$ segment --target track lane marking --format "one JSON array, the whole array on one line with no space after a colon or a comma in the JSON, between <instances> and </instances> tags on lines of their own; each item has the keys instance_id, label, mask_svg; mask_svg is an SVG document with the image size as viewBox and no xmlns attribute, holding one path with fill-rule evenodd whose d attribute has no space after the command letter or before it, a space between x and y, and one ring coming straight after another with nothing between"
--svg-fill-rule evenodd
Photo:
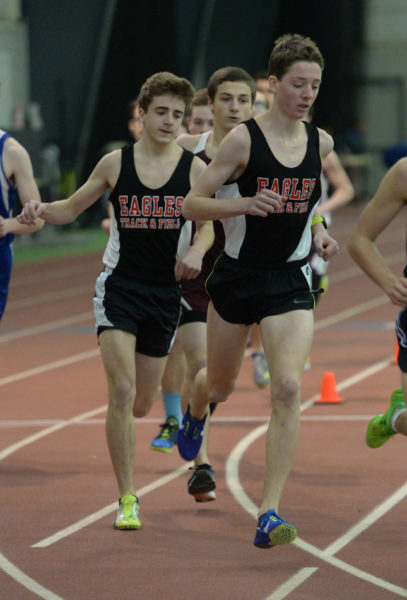
<instances>
[{"instance_id":1,"label":"track lane marking","mask_svg":"<svg viewBox=\"0 0 407 600\"><path fill-rule=\"evenodd\" d=\"M0 569L3 571L18 583L44 600L64 600L60 596L49 590L37 582L12 563L0 552Z\"/></svg>"},{"instance_id":2,"label":"track lane marking","mask_svg":"<svg viewBox=\"0 0 407 600\"><path fill-rule=\"evenodd\" d=\"M51 302L68 299L73 297L82 295L86 293L92 294L92 290L89 285L82 285L76 287L68 288L60 291L50 292L16 300L7 305L7 312L34 306L40 304L42 305L48 302Z\"/></svg>"},{"instance_id":3,"label":"track lane marking","mask_svg":"<svg viewBox=\"0 0 407 600\"><path fill-rule=\"evenodd\" d=\"M342 382L342 388L351 386L355 382L365 378L389 365L391 359L387 359L371 366L360 373L359 377L353 376ZM111 511L117 505L115 503L101 509L95 513L92 513L80 521L85 526L103 517L94 518L94 514L100 514L105 517L105 511ZM256 439L266 431L268 426L268 422L255 429L253 433L245 437L244 440L251 439L251 435L255 435L253 439ZM310 407L318 398L320 394L316 394L302 404L301 409L303 411ZM72 532L77 532L82 527L78 527L78 523L76 523L68 527L68 529L72 527ZM237 474L237 486L241 488L238 475ZM80 420L83 416L83 415L76 418L75 420ZM255 513L258 512L256 506L254 509ZM65 425L60 424L61 428ZM101 409L95 409L96 412ZM103 406L103 410L107 409ZM2 456L0 452L0 460ZM154 482L150 485L154 486ZM247 501L249 500L246 495ZM36 547L37 543L33 546ZM153 486L151 489L155 489Z\"/></svg>"},{"instance_id":4,"label":"track lane marking","mask_svg":"<svg viewBox=\"0 0 407 600\"><path fill-rule=\"evenodd\" d=\"M42 430L19 441L7 447L0 452L0 462L15 452L28 445L38 440L64 428L70 425L75 424L82 420L96 415L107 410L107 404L76 416L63 422L58 423Z\"/></svg>"},{"instance_id":5,"label":"track lane marking","mask_svg":"<svg viewBox=\"0 0 407 600\"><path fill-rule=\"evenodd\" d=\"M407 598L407 590L355 567L334 556L334 554L351 542L399 502L407 496L407 483L406 483L364 518L326 548L322 550L298 537L293 543L304 551L342 570L367 582L405 598ZM258 508L247 494L241 484L239 474L239 466L243 455L252 443L267 432L269 423L265 423L254 430L239 442L231 452L226 462L225 479L232 495L241 506L247 512L257 521ZM315 573L317 569L307 568L299 571L265 599L268 600L283 600L290 593ZM344 380L338 384L338 390L343 390L391 365L391 360L383 360L355 375ZM319 395L315 395L301 404L301 412L313 405Z\"/></svg>"},{"instance_id":6,"label":"track lane marking","mask_svg":"<svg viewBox=\"0 0 407 600\"><path fill-rule=\"evenodd\" d=\"M98 348L93 350L83 352L52 362L17 373L13 375L7 376L0 379L0 386L6 385L26 378L31 377L56 369L92 358L100 355L100 349Z\"/></svg>"},{"instance_id":7,"label":"track lane marking","mask_svg":"<svg viewBox=\"0 0 407 600\"><path fill-rule=\"evenodd\" d=\"M42 548L47 547L59 541L64 538L77 532L113 512L117 507L117 501L116 501L91 514L77 522L36 543L30 546L34 548ZM193 463L194 462L189 462L163 476L149 484L135 491L138 498L143 496L174 480L186 472Z\"/></svg>"},{"instance_id":8,"label":"track lane marking","mask_svg":"<svg viewBox=\"0 0 407 600\"><path fill-rule=\"evenodd\" d=\"M24 328L18 330L7 334L0 335L0 343L3 343L30 336L69 326L85 321L91 320L94 316L93 312L87 312L62 319L46 323L36 326Z\"/></svg>"},{"instance_id":9,"label":"track lane marking","mask_svg":"<svg viewBox=\"0 0 407 600\"><path fill-rule=\"evenodd\" d=\"M323 326L328 326L327 323L331 324L337 322L338 320L337 318L333 318L328 321L326 319L324 324L316 323L316 329L320 329ZM304 569L299 572L305 574L309 573L307 577L307 578L315 571ZM24 572L23 574L18 568L13 566L12 564L12 568L15 569L15 572L21 572L22 576L24 576ZM353 310L353 311L350 316L353 316L358 313ZM57 596L53 595L49 597L52 598L58 598ZM26 333L26 335L28 335L32 334L32 327L30 333ZM20 335L16 335L18 336L13 336L16 337L23 337ZM387 300L385 301L388 302L388 301L387 297L383 297ZM380 303L375 306L379 306L382 302ZM90 316L93 313L89 313ZM348 311L348 315L349 317L349 313ZM10 338L8 339L12 339L14 338ZM49 593L52 594L52 592ZM332 275L331 278L333 277ZM342 315L344 314L343 312Z\"/></svg>"},{"instance_id":10,"label":"track lane marking","mask_svg":"<svg viewBox=\"0 0 407 600\"><path fill-rule=\"evenodd\" d=\"M364 422L369 420L376 415L370 414L368 415L314 415L310 416L306 415L301 416L301 422L311 422L309 421L319 422L324 421L328 423L360 421ZM15 420L11 419L9 420L0 420L0 428L10 428L37 427L43 425L50 425L66 423L68 419L47 419ZM269 416L248 416L244 417L236 416L225 417L213 417L210 422L223 423L261 423L269 421ZM135 419L136 424L156 424L161 422L163 418L155 417L145 417ZM94 418L81 421L77 425L105 425L105 418Z\"/></svg>"}]
</instances>

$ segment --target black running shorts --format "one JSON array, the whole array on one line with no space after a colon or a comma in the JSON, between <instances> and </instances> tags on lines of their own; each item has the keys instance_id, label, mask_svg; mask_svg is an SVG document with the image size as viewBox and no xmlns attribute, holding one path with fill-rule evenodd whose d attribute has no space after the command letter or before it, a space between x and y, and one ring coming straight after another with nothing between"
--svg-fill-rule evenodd
<instances>
[{"instance_id":1,"label":"black running shorts","mask_svg":"<svg viewBox=\"0 0 407 600\"><path fill-rule=\"evenodd\" d=\"M129 332L137 336L136 351L149 356L162 357L169 354L178 324L180 313L180 286L176 283L157 285L128 279L114 273L107 267L97 278L94 299L94 310L98 335L103 331L110 328Z\"/></svg>"},{"instance_id":2,"label":"black running shorts","mask_svg":"<svg viewBox=\"0 0 407 600\"><path fill-rule=\"evenodd\" d=\"M407 309L405 308L400 311L397 317L396 322L396 333L399 347L398 350L397 360L399 368L403 373L407 373Z\"/></svg>"},{"instance_id":3,"label":"black running shorts","mask_svg":"<svg viewBox=\"0 0 407 600\"><path fill-rule=\"evenodd\" d=\"M315 305L315 298L311 286L311 267L304 261L299 261L275 265L271 268L264 268L244 266L237 260L223 254L218 260L206 283L206 288L216 310L223 319L231 323L250 325L254 323L258 323L265 317L284 313L300 309L312 310Z\"/></svg>"}]
</instances>

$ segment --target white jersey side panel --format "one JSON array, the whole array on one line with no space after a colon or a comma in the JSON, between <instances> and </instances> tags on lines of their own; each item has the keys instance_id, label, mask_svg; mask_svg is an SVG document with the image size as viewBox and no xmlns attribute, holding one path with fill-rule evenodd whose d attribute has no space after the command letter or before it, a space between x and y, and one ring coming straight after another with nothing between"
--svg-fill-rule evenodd
<instances>
[{"instance_id":1,"label":"white jersey side panel","mask_svg":"<svg viewBox=\"0 0 407 600\"><path fill-rule=\"evenodd\" d=\"M244 215L221 219L225 234L225 250L226 254L233 258L238 258L241 246L244 240L246 229L246 219ZM232 183L230 184L225 184L216 192L215 197L220 199L225 198L237 198L241 197L237 183Z\"/></svg>"},{"instance_id":2,"label":"white jersey side panel","mask_svg":"<svg viewBox=\"0 0 407 600\"><path fill-rule=\"evenodd\" d=\"M109 239L103 256L103 263L108 267L113 270L116 266L119 260L120 254L120 241L119 234L117 226L117 222L114 213L113 213L111 218Z\"/></svg>"}]
</instances>

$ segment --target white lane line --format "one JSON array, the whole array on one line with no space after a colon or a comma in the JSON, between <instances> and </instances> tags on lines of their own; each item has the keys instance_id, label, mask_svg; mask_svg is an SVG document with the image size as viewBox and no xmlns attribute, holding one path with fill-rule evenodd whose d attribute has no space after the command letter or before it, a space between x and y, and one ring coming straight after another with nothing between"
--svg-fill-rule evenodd
<instances>
[{"instance_id":1,"label":"white lane line","mask_svg":"<svg viewBox=\"0 0 407 600\"><path fill-rule=\"evenodd\" d=\"M324 552L330 555L335 555L344 547L357 537L377 521L407 496L407 483L406 483L401 487L351 528L342 536L336 540L325 549Z\"/></svg>"},{"instance_id":2,"label":"white lane line","mask_svg":"<svg viewBox=\"0 0 407 600\"><path fill-rule=\"evenodd\" d=\"M93 312L87 312L55 321L46 323L40 325L27 328L23 328L7 334L0 335L0 343L6 342L21 338L39 334L52 330L69 326L92 319L94 316Z\"/></svg>"},{"instance_id":3,"label":"white lane line","mask_svg":"<svg viewBox=\"0 0 407 600\"><path fill-rule=\"evenodd\" d=\"M337 313L329 317L316 321L314 327L315 331L322 329L355 316L362 313L386 304L390 304L389 296L383 295L366 302L359 304Z\"/></svg>"},{"instance_id":4,"label":"white lane line","mask_svg":"<svg viewBox=\"0 0 407 600\"><path fill-rule=\"evenodd\" d=\"M44 587L27 575L12 563L0 552L0 569L2 570L18 583L22 585L29 590L44 600L63 600L61 597Z\"/></svg>"},{"instance_id":5,"label":"white lane line","mask_svg":"<svg viewBox=\"0 0 407 600\"><path fill-rule=\"evenodd\" d=\"M47 302L51 302L71 298L75 296L84 295L88 293L90 297L93 291L90 285L82 285L80 286L74 287L59 291L51 292L17 300L7 304L7 312L28 307L32 307L39 304L43 305Z\"/></svg>"},{"instance_id":6,"label":"white lane line","mask_svg":"<svg viewBox=\"0 0 407 600\"><path fill-rule=\"evenodd\" d=\"M337 272L332 274L328 273L329 284L338 283L356 276L360 276L364 277L363 272L356 266L355 266ZM393 264L400 262L405 263L405 252L399 252L386 256L386 262L388 265Z\"/></svg>"},{"instance_id":7,"label":"white lane line","mask_svg":"<svg viewBox=\"0 0 407 600\"><path fill-rule=\"evenodd\" d=\"M80 421L96 415L107 410L107 404L103 406L81 414L68 420L56 424L21 440L5 448L4 450L0 451L0 462L15 452L28 445L44 437L62 429L70 425L75 424Z\"/></svg>"},{"instance_id":8,"label":"white lane line","mask_svg":"<svg viewBox=\"0 0 407 600\"><path fill-rule=\"evenodd\" d=\"M117 509L117 501L108 505L96 512L91 514L79 521L32 545L33 548L41 547L42 548L47 547L99 520ZM136 493L139 498L153 491L177 478L188 470L193 463L189 462L161 477L153 482L137 490Z\"/></svg>"},{"instance_id":9,"label":"white lane line","mask_svg":"<svg viewBox=\"0 0 407 600\"><path fill-rule=\"evenodd\" d=\"M312 415L305 415L301 416L301 422L325 422L329 423L344 422L364 422L369 420L375 415L369 415ZM67 423L67 419L47 419L15 420L11 419L9 420L0 420L0 428L38 427L44 425L51 425L63 423ZM269 421L269 416L249 416L245 417L235 416L229 416L227 417L213 417L210 423L254 423L259 422L261 423ZM105 425L105 418L87 419L76 424L83 426ZM138 424L156 424L161 422L163 418L143 417L134 421Z\"/></svg>"},{"instance_id":10,"label":"white lane line","mask_svg":"<svg viewBox=\"0 0 407 600\"><path fill-rule=\"evenodd\" d=\"M279 600L285 598L305 581L319 569L315 567L310 567L308 568L304 568L298 571L291 579L284 583L271 594L272 595L267 596L266 600Z\"/></svg>"},{"instance_id":11,"label":"white lane line","mask_svg":"<svg viewBox=\"0 0 407 600\"><path fill-rule=\"evenodd\" d=\"M404 598L407 598L407 589L403 588L376 576L362 570L324 551L298 538L293 543L306 552L349 574L378 587ZM281 599L285 597L281 595Z\"/></svg>"},{"instance_id":12,"label":"white lane line","mask_svg":"<svg viewBox=\"0 0 407 600\"><path fill-rule=\"evenodd\" d=\"M83 276L85 269L89 270L89 278L95 272L94 278L96 279L98 271L98 266L93 259L89 260L85 258L85 261L73 266L65 265L65 264L61 267L53 269L48 268L46 271L40 271L37 267L34 273L33 272L34 266L30 273L20 273L19 270L20 265L16 265L13 271L13 276L11 280L11 293L16 288L22 286L26 289L30 284L38 285L38 283L44 283L48 281L54 282L58 279L62 279L63 283L70 282L73 276ZM96 266L96 271L93 270Z\"/></svg>"},{"instance_id":13,"label":"white lane line","mask_svg":"<svg viewBox=\"0 0 407 600\"><path fill-rule=\"evenodd\" d=\"M240 482L239 471L239 466L243 456L250 445L267 431L268 423L257 428L239 442L232 451L227 460L225 474L226 481L231 493L244 510L257 520L258 508L246 493ZM335 546L336 541L323 551L298 537L293 543L304 551L342 570L363 580L403 597L407 598L407 590L368 573L333 556L329 549ZM406 484L391 497L373 511L376 520L404 497ZM294 583L290 577L286 582L287 588L279 588L279 593L275 592L265 600L283 600L294 588ZM306 577L301 578L298 573L294 577L298 586L314 573L308 572ZM346 545L343 541L347 535L352 536L356 526L350 529L348 533L338 539L342 546ZM368 515L362 523L371 521L372 516Z\"/></svg>"},{"instance_id":14,"label":"white lane line","mask_svg":"<svg viewBox=\"0 0 407 600\"><path fill-rule=\"evenodd\" d=\"M6 385L30 377L34 376L81 361L101 355L100 354L100 349L98 348L93 350L84 352L53 362L49 363L20 372L13 375L7 376L0 379L0 386Z\"/></svg>"},{"instance_id":15,"label":"white lane line","mask_svg":"<svg viewBox=\"0 0 407 600\"><path fill-rule=\"evenodd\" d=\"M24 328L7 334L0 335L0 343L2 343L29 336L68 326L91 319L93 320L94 315L92 311L78 315L28 328ZM361 303L343 311L339 312L332 316L316 321L314 325L314 330L317 331L365 312L386 304L390 304L388 297L383 295L366 302Z\"/></svg>"},{"instance_id":16,"label":"white lane line","mask_svg":"<svg viewBox=\"0 0 407 600\"><path fill-rule=\"evenodd\" d=\"M361 570L333 556L333 554L345 546L407 495L407 483L351 529L324 550L321 550L299 538L293 543L305 551L346 572L386 590L407 598L407 590ZM225 470L225 476L227 484L233 496L246 512L247 512L257 521L258 508L246 493L241 484L239 474L239 466L243 456L251 444L261 436L265 434L268 428L268 422L251 432L237 444L228 457ZM265 600L282 600L297 587L299 586L315 572L311 570L301 570L275 591ZM390 360L384 360L345 380L338 385L338 389L343 390L389 366ZM314 396L301 404L301 412L313 405L318 396Z\"/></svg>"}]
</instances>

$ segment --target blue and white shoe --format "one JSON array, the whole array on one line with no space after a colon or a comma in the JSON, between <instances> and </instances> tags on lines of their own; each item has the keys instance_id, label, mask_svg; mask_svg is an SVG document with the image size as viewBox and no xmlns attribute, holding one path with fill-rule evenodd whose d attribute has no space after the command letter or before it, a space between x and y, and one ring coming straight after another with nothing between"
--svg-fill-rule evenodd
<instances>
[{"instance_id":1,"label":"blue and white shoe","mask_svg":"<svg viewBox=\"0 0 407 600\"><path fill-rule=\"evenodd\" d=\"M201 447L203 436L203 431L206 419L206 414L203 419L197 419L192 417L188 406L187 410L183 417L181 426L178 432L177 443L179 452L182 458L187 461L192 460L196 457Z\"/></svg>"},{"instance_id":2,"label":"blue and white shoe","mask_svg":"<svg viewBox=\"0 0 407 600\"><path fill-rule=\"evenodd\" d=\"M278 545L283 545L293 542L297 536L297 531L296 527L287 521L280 518L274 510L270 510L259 517L257 526L256 535L254 541L254 546L261 548L269 548Z\"/></svg>"}]
</instances>

